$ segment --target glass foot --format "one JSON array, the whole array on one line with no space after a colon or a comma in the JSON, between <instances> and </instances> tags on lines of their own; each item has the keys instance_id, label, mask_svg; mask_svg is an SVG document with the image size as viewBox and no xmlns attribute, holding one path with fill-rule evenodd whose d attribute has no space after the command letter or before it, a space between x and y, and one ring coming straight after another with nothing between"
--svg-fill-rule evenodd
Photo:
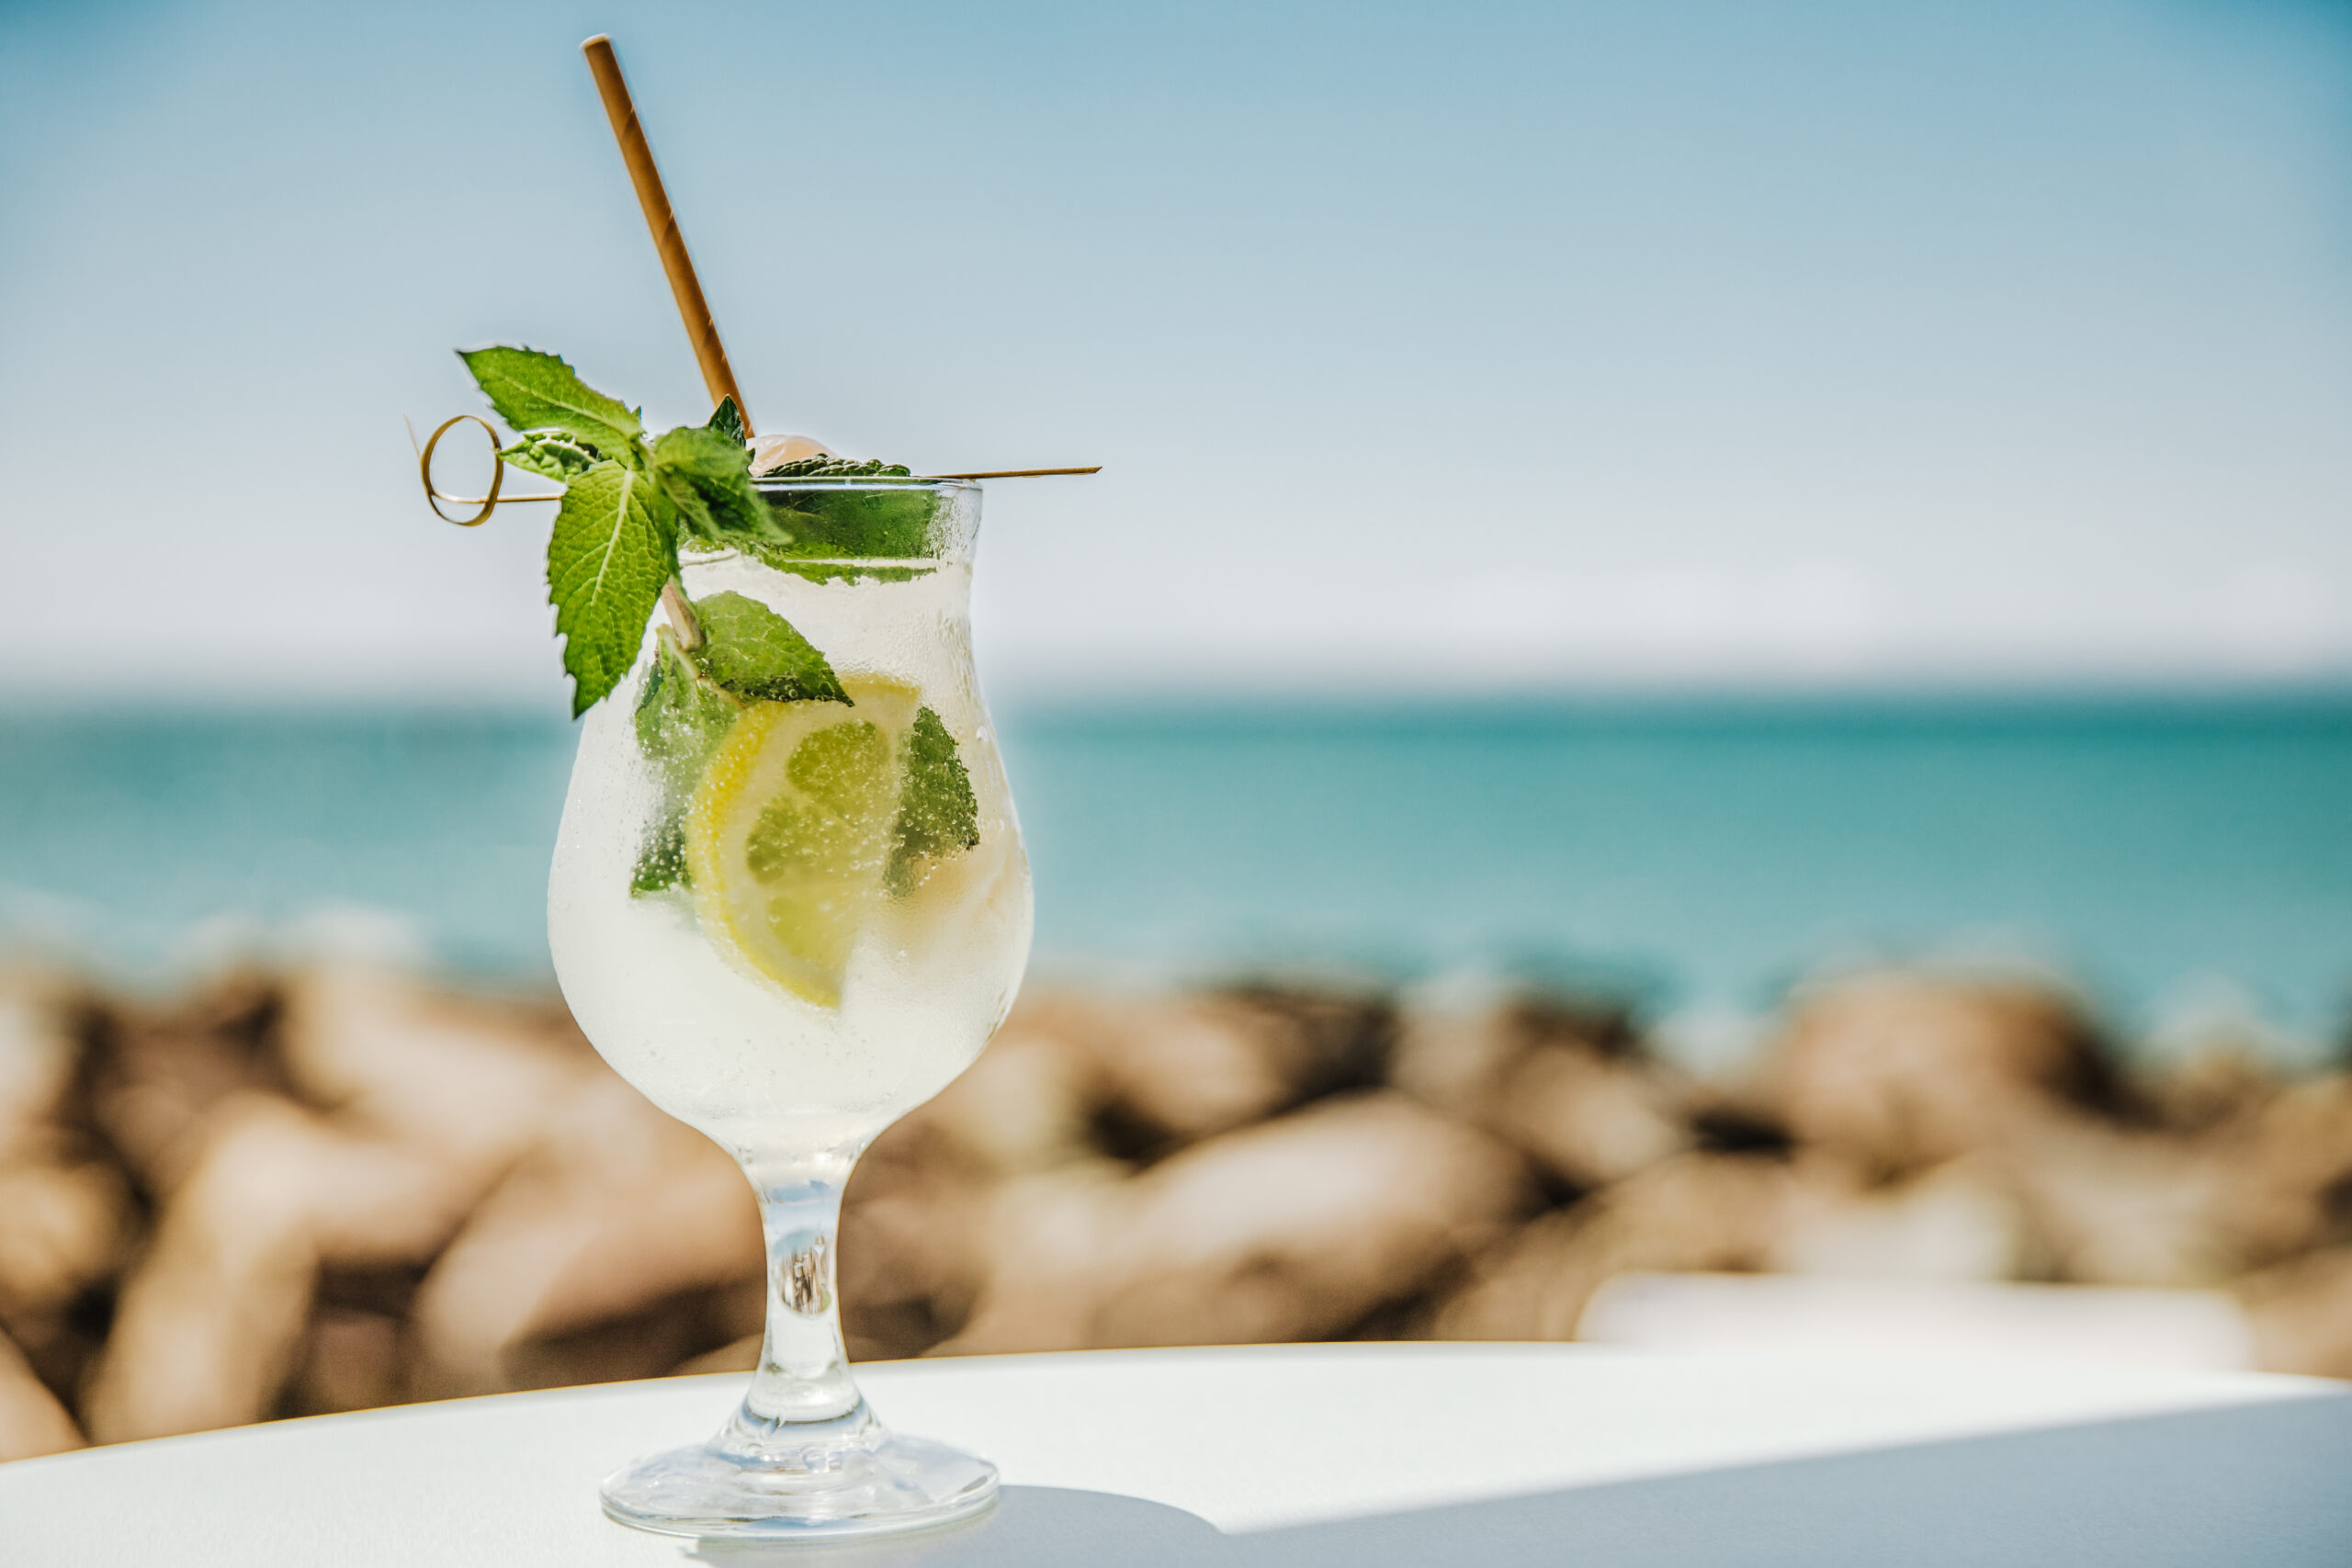
<instances>
[{"instance_id":1,"label":"glass foot","mask_svg":"<svg viewBox=\"0 0 2352 1568\"><path fill-rule=\"evenodd\" d=\"M607 1476L601 1488L605 1511L619 1523L659 1533L705 1538L836 1539L933 1528L975 1517L995 1502L1000 1482L994 1465L941 1443L879 1433L871 1446L811 1450L803 1464L733 1457L708 1444L654 1455Z\"/></svg>"}]
</instances>

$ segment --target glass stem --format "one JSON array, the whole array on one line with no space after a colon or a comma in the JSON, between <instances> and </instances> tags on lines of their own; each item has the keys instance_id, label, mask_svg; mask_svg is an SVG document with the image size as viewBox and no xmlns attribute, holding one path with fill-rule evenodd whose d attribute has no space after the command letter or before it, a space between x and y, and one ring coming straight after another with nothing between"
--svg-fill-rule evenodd
<instances>
[{"instance_id":1,"label":"glass stem","mask_svg":"<svg viewBox=\"0 0 2352 1568\"><path fill-rule=\"evenodd\" d=\"M774 1158L747 1156L742 1163L759 1198L767 1254L766 1325L760 1363L742 1404L717 1442L723 1450L748 1460L824 1470L828 1454L869 1442L879 1431L849 1372L836 1296L836 1233L843 1188L860 1148Z\"/></svg>"}]
</instances>

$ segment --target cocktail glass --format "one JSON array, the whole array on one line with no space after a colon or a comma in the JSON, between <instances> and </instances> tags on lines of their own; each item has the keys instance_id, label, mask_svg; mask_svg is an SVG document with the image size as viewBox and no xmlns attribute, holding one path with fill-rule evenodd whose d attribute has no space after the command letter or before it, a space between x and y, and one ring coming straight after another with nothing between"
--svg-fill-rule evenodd
<instances>
[{"instance_id":1,"label":"cocktail glass","mask_svg":"<svg viewBox=\"0 0 2352 1568\"><path fill-rule=\"evenodd\" d=\"M633 1462L603 1482L606 1513L639 1529L692 1536L841 1537L936 1525L985 1509L998 1488L994 1466L940 1443L888 1432L864 1402L846 1362L835 1296L835 1229L851 1166L881 1129L941 1089L977 1055L1009 1008L1028 956L1033 909L1026 858L969 648L968 596L979 491L968 482L760 481L771 515L798 524L782 552L684 554L679 580L695 617L655 618L628 679L586 716L549 881L549 938L560 985L580 1024L606 1061L656 1104L718 1142L741 1163L759 1198L767 1249L766 1330L758 1369L739 1410L709 1442ZM829 662L848 701L795 698L788 682L767 696L728 695L694 675L722 649L695 628L769 625L741 600L778 615Z\"/></svg>"}]
</instances>

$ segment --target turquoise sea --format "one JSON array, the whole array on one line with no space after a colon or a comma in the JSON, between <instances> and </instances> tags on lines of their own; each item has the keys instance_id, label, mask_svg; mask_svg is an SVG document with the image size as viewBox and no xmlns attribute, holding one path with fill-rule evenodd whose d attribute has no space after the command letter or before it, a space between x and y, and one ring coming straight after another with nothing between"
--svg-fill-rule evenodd
<instances>
[{"instance_id":1,"label":"turquoise sea","mask_svg":"<svg viewBox=\"0 0 2352 1568\"><path fill-rule=\"evenodd\" d=\"M1329 965L1416 977L1472 965L1611 990L1660 1014L1755 1013L1809 967L1862 956L1975 953L2054 965L2122 1028L2221 1004L2259 1016L2312 1052L2333 1044L2352 1014L2352 693L2221 697L1490 700L1388 707L1300 704L1029 706L1002 714L1007 757L1036 870L1040 963L1057 970L1218 972ZM570 762L572 728L553 715L388 709L359 712L51 712L0 715L0 931L131 973L163 974L232 948L324 932L406 931L419 952L454 968L526 980L544 977L543 880Z\"/></svg>"}]
</instances>

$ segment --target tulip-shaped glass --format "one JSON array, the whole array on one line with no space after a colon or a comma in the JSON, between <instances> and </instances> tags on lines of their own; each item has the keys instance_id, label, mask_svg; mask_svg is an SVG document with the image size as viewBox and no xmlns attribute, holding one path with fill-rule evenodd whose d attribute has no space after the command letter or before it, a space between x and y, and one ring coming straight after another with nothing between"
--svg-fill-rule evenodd
<instances>
[{"instance_id":1,"label":"tulip-shaped glass","mask_svg":"<svg viewBox=\"0 0 2352 1568\"><path fill-rule=\"evenodd\" d=\"M657 1105L714 1139L741 1164L759 1199L767 1248L767 1325L760 1364L740 1409L708 1443L641 1460L605 1480L605 1511L638 1528L693 1536L835 1537L935 1525L986 1508L998 1487L994 1466L941 1444L888 1432L865 1404L847 1368L835 1303L835 1230L842 1191L854 1159L884 1127L941 1089L975 1058L1012 1003L1031 944L1032 902L1027 862L970 650L967 610L979 491L967 482L816 479L759 483L777 542L759 553L685 554L679 580L692 611L657 614L632 671L585 719L549 881L549 936L558 976L575 1017L604 1058Z\"/></svg>"}]
</instances>

